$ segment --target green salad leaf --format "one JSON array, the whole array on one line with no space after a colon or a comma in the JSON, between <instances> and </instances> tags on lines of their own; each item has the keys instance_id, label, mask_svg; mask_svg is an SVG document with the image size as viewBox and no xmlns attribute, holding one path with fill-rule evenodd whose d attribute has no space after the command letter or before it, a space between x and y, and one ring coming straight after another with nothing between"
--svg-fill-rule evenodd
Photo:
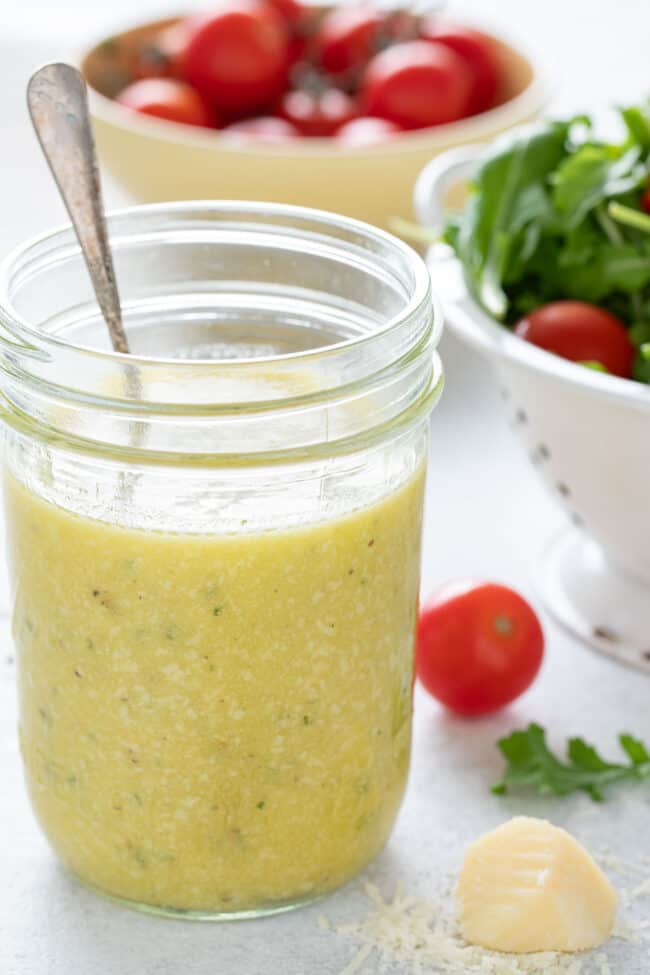
<instances>
[{"instance_id":1,"label":"green salad leaf","mask_svg":"<svg viewBox=\"0 0 650 975\"><path fill-rule=\"evenodd\" d=\"M555 795L562 796L577 791L587 792L595 801L601 801L603 789L616 782L627 780L637 781L650 778L650 753L643 742L626 733L619 735L619 744L629 761L624 765L603 760L594 747L581 738L570 738L567 748L567 760L561 760L552 753L547 744L545 731L541 726L533 723L526 730L516 731L498 741L498 746L507 763L505 774L492 790L495 794L503 794L513 788L533 790L542 795Z\"/></svg>"},{"instance_id":2,"label":"green salad leaf","mask_svg":"<svg viewBox=\"0 0 650 975\"><path fill-rule=\"evenodd\" d=\"M596 207L610 199L642 188L647 174L645 166L640 162L641 150L637 145L627 150L620 146L586 144L564 158L549 177L552 187L552 198L555 209L562 219L562 225L567 231L581 224Z\"/></svg>"},{"instance_id":3,"label":"green salad leaf","mask_svg":"<svg viewBox=\"0 0 650 975\"><path fill-rule=\"evenodd\" d=\"M527 253L534 253L537 247L542 226L552 215L548 174L554 171L564 156L564 149L571 123L552 122L535 126L514 138L497 141L480 168L467 206L453 236L452 241L476 288L479 300L496 317L503 318L508 306L508 299L503 289L503 280L512 257L525 241Z\"/></svg>"},{"instance_id":4,"label":"green salad leaf","mask_svg":"<svg viewBox=\"0 0 650 975\"><path fill-rule=\"evenodd\" d=\"M579 364L594 371L603 373L607 373L608 371L607 367L604 364L597 360L583 360Z\"/></svg>"},{"instance_id":5,"label":"green salad leaf","mask_svg":"<svg viewBox=\"0 0 650 975\"><path fill-rule=\"evenodd\" d=\"M634 106L621 109L621 115L628 132L630 142L639 146L646 152L650 152L650 99L648 99L645 105L638 107Z\"/></svg>"},{"instance_id":6,"label":"green salad leaf","mask_svg":"<svg viewBox=\"0 0 650 975\"><path fill-rule=\"evenodd\" d=\"M650 383L649 361L639 351L650 333L650 216L642 211L641 196L650 183L650 99L646 104L620 109L623 134L618 142L598 141L588 116L541 123L504 136L491 147L475 175L463 212L450 216L443 238L452 246L463 265L468 286L481 305L494 317L511 326L530 310L555 299L575 299L597 304L621 318L630 329L630 336L639 349L634 378Z\"/></svg>"}]
</instances>

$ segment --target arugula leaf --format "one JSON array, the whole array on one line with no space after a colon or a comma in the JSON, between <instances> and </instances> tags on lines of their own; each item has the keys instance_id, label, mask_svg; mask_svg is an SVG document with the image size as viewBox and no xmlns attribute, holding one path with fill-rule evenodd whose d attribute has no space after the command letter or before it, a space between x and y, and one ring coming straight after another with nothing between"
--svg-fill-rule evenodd
<instances>
[{"instance_id":1,"label":"arugula leaf","mask_svg":"<svg viewBox=\"0 0 650 975\"><path fill-rule=\"evenodd\" d=\"M609 371L605 365L601 362L597 360L584 360L579 362L579 364L594 371L604 373L608 373Z\"/></svg>"},{"instance_id":2,"label":"arugula leaf","mask_svg":"<svg viewBox=\"0 0 650 975\"><path fill-rule=\"evenodd\" d=\"M634 345L640 348L642 352L645 345L650 346L650 320L646 321L641 321L633 323L629 330L629 336Z\"/></svg>"},{"instance_id":3,"label":"arugula leaf","mask_svg":"<svg viewBox=\"0 0 650 975\"><path fill-rule=\"evenodd\" d=\"M571 252L561 252L557 259L559 265L556 278L564 296L598 304L612 292L620 291L631 295L643 289L650 281L650 244L641 247L625 244L618 247L607 242L597 242L593 247L587 261L581 264Z\"/></svg>"},{"instance_id":4,"label":"arugula leaf","mask_svg":"<svg viewBox=\"0 0 650 975\"><path fill-rule=\"evenodd\" d=\"M404 219L400 217L392 217L389 221L390 230L395 234L404 238L408 241L412 241L416 244L431 245L441 240L441 232L428 229L419 224Z\"/></svg>"},{"instance_id":5,"label":"arugula leaf","mask_svg":"<svg viewBox=\"0 0 650 975\"><path fill-rule=\"evenodd\" d=\"M637 107L629 107L621 109L621 114L629 135L629 141L638 145L644 152L650 152L650 98L645 106Z\"/></svg>"},{"instance_id":6,"label":"arugula leaf","mask_svg":"<svg viewBox=\"0 0 650 975\"><path fill-rule=\"evenodd\" d=\"M645 358L641 353L638 353L633 364L633 378L640 382L650 384L650 359Z\"/></svg>"},{"instance_id":7,"label":"arugula leaf","mask_svg":"<svg viewBox=\"0 0 650 975\"><path fill-rule=\"evenodd\" d=\"M503 777L491 790L496 794L503 794L513 787L533 789L541 795L566 795L575 791L583 791L589 794L594 801L602 801L602 789L618 781L650 779L650 753L641 741L626 733L619 735L619 742L622 749L630 760L630 764L610 763L603 759L594 747L581 738L569 739L567 750L567 761L561 761L548 748L545 731L541 726L533 723L526 730L514 732L496 743L507 762L507 767Z\"/></svg>"},{"instance_id":8,"label":"arugula leaf","mask_svg":"<svg viewBox=\"0 0 650 975\"><path fill-rule=\"evenodd\" d=\"M650 215L612 200L608 207L608 212L610 216L629 227L633 227L645 233L650 234Z\"/></svg>"},{"instance_id":9,"label":"arugula leaf","mask_svg":"<svg viewBox=\"0 0 650 975\"><path fill-rule=\"evenodd\" d=\"M456 240L456 246L481 303L496 317L502 318L509 304L501 284L508 257L518 246L517 239L533 220L543 222L549 211L546 202L540 209L540 203L545 195L545 180L562 159L570 122L553 122L537 125L499 139L481 166L475 178L474 191L468 203ZM538 190L534 196L530 188L536 185Z\"/></svg>"},{"instance_id":10,"label":"arugula leaf","mask_svg":"<svg viewBox=\"0 0 650 975\"><path fill-rule=\"evenodd\" d=\"M573 154L566 157L551 176L553 201L558 213L564 217L568 228L574 227L581 223L589 213L606 200L641 188L646 181L646 168L640 161L641 149L635 146L622 153L620 146L586 144Z\"/></svg>"}]
</instances>

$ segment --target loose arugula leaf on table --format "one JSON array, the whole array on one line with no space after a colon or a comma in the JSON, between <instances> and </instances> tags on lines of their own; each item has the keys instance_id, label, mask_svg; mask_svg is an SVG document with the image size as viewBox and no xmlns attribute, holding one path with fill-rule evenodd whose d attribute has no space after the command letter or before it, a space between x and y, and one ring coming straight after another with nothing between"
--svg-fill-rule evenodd
<instances>
[{"instance_id":1,"label":"loose arugula leaf on table","mask_svg":"<svg viewBox=\"0 0 650 975\"><path fill-rule=\"evenodd\" d=\"M619 743L630 761L626 764L611 763L604 760L593 747L581 738L569 739L567 750L567 762L556 757L547 746L544 728L533 723L525 730L517 731L498 741L498 747L508 763L504 776L491 790L497 794L503 794L511 788L530 788L542 795L555 795L562 796L577 791L585 791L596 801L602 801L602 790L613 783L626 780L642 780L650 777L650 754L643 742L626 733L619 735Z\"/></svg>"}]
</instances>

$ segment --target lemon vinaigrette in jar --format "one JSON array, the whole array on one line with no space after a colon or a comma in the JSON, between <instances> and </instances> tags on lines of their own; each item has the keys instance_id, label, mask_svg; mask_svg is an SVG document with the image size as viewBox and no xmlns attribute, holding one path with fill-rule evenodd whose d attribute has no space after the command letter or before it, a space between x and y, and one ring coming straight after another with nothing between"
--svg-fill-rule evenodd
<instances>
[{"instance_id":1,"label":"lemon vinaigrette in jar","mask_svg":"<svg viewBox=\"0 0 650 975\"><path fill-rule=\"evenodd\" d=\"M111 353L71 230L63 230L23 247L3 264L0 347L5 413L5 495L19 679L21 748L31 800L41 826L59 857L83 882L112 897L149 910L211 918L261 914L292 907L332 890L358 872L385 844L400 804L408 772L423 489L429 413L442 387L436 346L439 330L425 267L409 248L377 229L324 213L258 204L190 203L138 208L113 215L109 225L133 356Z\"/></svg>"}]
</instances>

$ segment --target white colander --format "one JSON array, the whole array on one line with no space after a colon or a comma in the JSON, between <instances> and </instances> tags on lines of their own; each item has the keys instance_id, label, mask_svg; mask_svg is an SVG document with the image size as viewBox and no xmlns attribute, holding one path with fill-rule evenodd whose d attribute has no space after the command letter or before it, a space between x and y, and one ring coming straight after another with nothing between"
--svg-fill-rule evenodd
<instances>
[{"instance_id":1,"label":"white colander","mask_svg":"<svg viewBox=\"0 0 650 975\"><path fill-rule=\"evenodd\" d=\"M494 365L506 411L539 477L568 515L568 526L548 547L537 571L538 588L544 601L556 618L594 647L625 662L650 671L650 387L576 365L525 342L489 316L469 294L460 263L448 246L436 243L427 255L434 287L441 300L447 327L464 341L487 356ZM445 202L471 174L484 148L469 146L437 156L421 173L415 186L415 210L422 226L440 228Z\"/></svg>"}]
</instances>

